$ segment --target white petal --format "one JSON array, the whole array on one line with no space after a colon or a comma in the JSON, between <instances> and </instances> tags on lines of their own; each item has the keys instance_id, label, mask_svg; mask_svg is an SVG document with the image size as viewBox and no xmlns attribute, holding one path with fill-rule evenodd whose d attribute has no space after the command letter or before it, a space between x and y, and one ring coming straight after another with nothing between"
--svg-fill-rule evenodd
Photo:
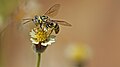
<instances>
[{"instance_id":1,"label":"white petal","mask_svg":"<svg viewBox=\"0 0 120 67\"><path fill-rule=\"evenodd\" d=\"M54 38L50 37L49 36L49 40L47 42L43 43L40 44L44 46L45 46L53 44L55 41L55 36Z\"/></svg>"},{"instance_id":2,"label":"white petal","mask_svg":"<svg viewBox=\"0 0 120 67\"><path fill-rule=\"evenodd\" d=\"M47 46L49 44L45 43L41 43L42 46Z\"/></svg>"},{"instance_id":3,"label":"white petal","mask_svg":"<svg viewBox=\"0 0 120 67\"><path fill-rule=\"evenodd\" d=\"M55 41L49 41L48 44L49 45L53 44Z\"/></svg>"},{"instance_id":4,"label":"white petal","mask_svg":"<svg viewBox=\"0 0 120 67\"><path fill-rule=\"evenodd\" d=\"M35 32L32 30L31 29L30 36L34 38L35 38Z\"/></svg>"},{"instance_id":5,"label":"white petal","mask_svg":"<svg viewBox=\"0 0 120 67\"><path fill-rule=\"evenodd\" d=\"M39 44L39 42L38 42L32 38L29 39L31 40L33 44Z\"/></svg>"}]
</instances>

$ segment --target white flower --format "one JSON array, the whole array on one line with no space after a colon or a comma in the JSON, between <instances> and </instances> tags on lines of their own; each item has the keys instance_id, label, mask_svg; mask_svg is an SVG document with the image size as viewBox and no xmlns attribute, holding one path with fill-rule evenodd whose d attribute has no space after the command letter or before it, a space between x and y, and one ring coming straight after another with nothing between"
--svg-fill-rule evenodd
<instances>
[{"instance_id":1,"label":"white flower","mask_svg":"<svg viewBox=\"0 0 120 67\"><path fill-rule=\"evenodd\" d=\"M55 36L54 35L50 35L48 31L44 31L39 28L35 28L31 30L30 35L31 36L30 40L31 40L33 44L37 44L41 43L42 46L45 46L50 45L55 42Z\"/></svg>"}]
</instances>

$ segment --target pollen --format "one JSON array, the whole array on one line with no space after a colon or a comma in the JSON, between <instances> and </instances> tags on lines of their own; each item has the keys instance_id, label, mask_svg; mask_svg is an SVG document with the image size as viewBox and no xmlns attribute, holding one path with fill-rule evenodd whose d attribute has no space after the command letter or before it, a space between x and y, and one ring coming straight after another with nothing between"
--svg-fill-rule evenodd
<instances>
[{"instance_id":1,"label":"pollen","mask_svg":"<svg viewBox=\"0 0 120 67\"><path fill-rule=\"evenodd\" d=\"M45 41L47 38L47 33L44 31L39 31L36 33L36 37L39 42Z\"/></svg>"}]
</instances>

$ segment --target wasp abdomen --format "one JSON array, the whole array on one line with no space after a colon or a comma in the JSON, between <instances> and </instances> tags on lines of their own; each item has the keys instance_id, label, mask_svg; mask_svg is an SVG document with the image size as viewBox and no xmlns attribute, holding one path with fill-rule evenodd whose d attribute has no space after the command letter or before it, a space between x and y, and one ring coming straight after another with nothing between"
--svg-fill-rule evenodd
<instances>
[{"instance_id":1,"label":"wasp abdomen","mask_svg":"<svg viewBox=\"0 0 120 67\"><path fill-rule=\"evenodd\" d=\"M58 34L58 33L60 29L58 24L56 23L55 27L54 28L55 33Z\"/></svg>"}]
</instances>

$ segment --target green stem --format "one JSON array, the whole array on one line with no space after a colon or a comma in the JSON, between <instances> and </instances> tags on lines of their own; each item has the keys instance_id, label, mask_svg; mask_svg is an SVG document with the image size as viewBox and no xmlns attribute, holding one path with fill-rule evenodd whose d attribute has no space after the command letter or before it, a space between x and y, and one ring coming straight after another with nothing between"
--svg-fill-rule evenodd
<instances>
[{"instance_id":1,"label":"green stem","mask_svg":"<svg viewBox=\"0 0 120 67\"><path fill-rule=\"evenodd\" d=\"M40 67L40 63L41 55L39 52L38 55L37 67Z\"/></svg>"}]
</instances>

